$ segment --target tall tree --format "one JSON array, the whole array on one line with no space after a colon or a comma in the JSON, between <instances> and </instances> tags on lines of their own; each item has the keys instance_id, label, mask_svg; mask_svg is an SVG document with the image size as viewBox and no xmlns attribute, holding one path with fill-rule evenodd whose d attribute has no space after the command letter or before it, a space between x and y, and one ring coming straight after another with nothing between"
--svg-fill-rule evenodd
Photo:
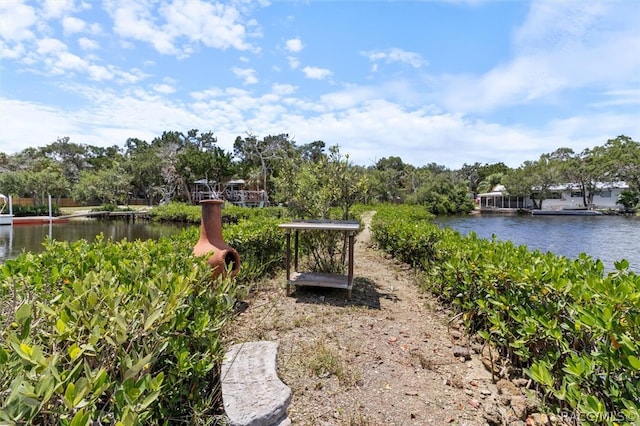
<instances>
[{"instance_id":1,"label":"tall tree","mask_svg":"<svg viewBox=\"0 0 640 426\"><path fill-rule=\"evenodd\" d=\"M549 154L542 154L538 160L534 161L525 161L518 169L512 170L504 176L503 183L507 192L511 195L529 197L533 201L535 209L542 209L543 200L551 197L552 188L560 184L563 180L560 169L558 160L554 158Z\"/></svg>"},{"instance_id":2,"label":"tall tree","mask_svg":"<svg viewBox=\"0 0 640 426\"><path fill-rule=\"evenodd\" d=\"M287 158L294 158L295 142L290 139L288 134L270 135L265 137L261 140L251 133L247 133L245 138L238 136L234 143L234 155L239 158L242 163L242 168L245 170L254 168L257 166L261 169L262 183L262 189L269 191L268 179L280 163Z\"/></svg>"}]
</instances>

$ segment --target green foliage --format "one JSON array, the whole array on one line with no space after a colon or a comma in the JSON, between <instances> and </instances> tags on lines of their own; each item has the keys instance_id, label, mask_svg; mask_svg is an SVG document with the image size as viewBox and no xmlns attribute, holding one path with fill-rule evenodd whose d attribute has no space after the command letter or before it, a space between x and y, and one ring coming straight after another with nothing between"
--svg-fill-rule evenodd
<instances>
[{"instance_id":1,"label":"green foliage","mask_svg":"<svg viewBox=\"0 0 640 426\"><path fill-rule=\"evenodd\" d=\"M253 208L237 206L227 202L222 209L222 221L226 224L232 223L236 224L242 221L261 221L275 218L277 219L290 217L287 209L283 207L275 207ZM154 207L150 210L149 214L154 221L161 222L200 224L201 220L201 209L200 205L194 205L178 202L172 202Z\"/></svg>"},{"instance_id":2,"label":"green foliage","mask_svg":"<svg viewBox=\"0 0 640 426\"><path fill-rule=\"evenodd\" d=\"M40 216L49 216L49 209L48 205L28 206L17 206L13 205L13 213L15 217ZM52 216L60 216L60 209L57 205L52 205Z\"/></svg>"},{"instance_id":3,"label":"green foliage","mask_svg":"<svg viewBox=\"0 0 640 426\"><path fill-rule=\"evenodd\" d=\"M559 412L569 409L589 418L607 419L606 413L616 413L627 419L640 419L640 286L640 276L628 270L628 261L616 262L616 271L605 273L602 263L583 254L576 261L505 242L480 239L474 234L464 237L454 231L440 228L426 220L416 218L394 207L380 208L372 224L372 235L384 250L424 272L424 286L461 311L470 332L477 332L489 343L496 346L514 367L528 374L536 383L549 404Z\"/></svg>"},{"instance_id":4,"label":"green foliage","mask_svg":"<svg viewBox=\"0 0 640 426\"><path fill-rule=\"evenodd\" d=\"M131 211L134 210L130 207L121 207L116 204L112 203L107 203L91 209L92 212L106 212L127 211Z\"/></svg>"},{"instance_id":5,"label":"green foliage","mask_svg":"<svg viewBox=\"0 0 640 426\"><path fill-rule=\"evenodd\" d=\"M104 203L111 203L115 204L122 203L128 198L132 177L126 173L123 167L116 164L111 167L102 169L97 171L91 171L87 170L80 172L78 183L73 187L72 195L75 200L89 202L97 199Z\"/></svg>"},{"instance_id":6,"label":"green foliage","mask_svg":"<svg viewBox=\"0 0 640 426\"><path fill-rule=\"evenodd\" d=\"M169 222L184 223L199 224L201 220L201 207L198 205L194 205L178 202L172 202L153 207L149 212L150 217L155 221L162 222Z\"/></svg>"},{"instance_id":7,"label":"green foliage","mask_svg":"<svg viewBox=\"0 0 640 426\"><path fill-rule=\"evenodd\" d=\"M24 254L0 267L0 407L0 423L69 424L161 424L192 421L196 418L211 417L212 403L219 391L218 368L223 352L219 334L229 320L234 301L235 284L230 280L210 281L210 271L206 262L194 261L191 251L194 239L193 233L186 232L173 240L122 242L115 243L98 238L94 243L82 241L71 243L48 242L43 254Z\"/></svg>"},{"instance_id":8,"label":"green foliage","mask_svg":"<svg viewBox=\"0 0 640 426\"><path fill-rule=\"evenodd\" d=\"M620 195L618 202L624 206L626 210L631 210L637 207L640 203L640 192L629 190L623 190Z\"/></svg>"},{"instance_id":9,"label":"green foliage","mask_svg":"<svg viewBox=\"0 0 640 426\"><path fill-rule=\"evenodd\" d=\"M284 264L285 240L282 230L277 226L284 221L280 218L261 216L257 216L248 220L241 220L236 224L232 224L223 228L224 237L226 242L237 250L241 257L241 270L236 278L239 283L250 284L272 274ZM255 211L261 209L245 209Z\"/></svg>"}]
</instances>

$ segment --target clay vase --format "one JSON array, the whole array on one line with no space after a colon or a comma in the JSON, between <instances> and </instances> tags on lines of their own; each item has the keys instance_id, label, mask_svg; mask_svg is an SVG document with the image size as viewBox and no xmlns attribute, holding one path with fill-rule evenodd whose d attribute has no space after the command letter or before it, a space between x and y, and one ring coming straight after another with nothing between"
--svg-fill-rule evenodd
<instances>
[{"instance_id":1,"label":"clay vase","mask_svg":"<svg viewBox=\"0 0 640 426\"><path fill-rule=\"evenodd\" d=\"M193 248L193 254L196 256L202 256L208 253L213 253L207 260L212 269L212 277L215 279L222 275L224 277L228 276L232 277L236 275L240 268L240 259L237 251L225 243L222 234L222 210L223 200L203 200L199 202L202 206L200 239Z\"/></svg>"}]
</instances>

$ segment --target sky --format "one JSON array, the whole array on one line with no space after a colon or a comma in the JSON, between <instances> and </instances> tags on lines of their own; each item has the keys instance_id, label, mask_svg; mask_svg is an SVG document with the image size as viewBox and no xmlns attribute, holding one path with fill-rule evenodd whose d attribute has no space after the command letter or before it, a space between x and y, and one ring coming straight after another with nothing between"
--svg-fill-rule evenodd
<instances>
[{"instance_id":1,"label":"sky","mask_svg":"<svg viewBox=\"0 0 640 426\"><path fill-rule=\"evenodd\" d=\"M199 0L58 0L38 1L0 0L0 151L10 155L29 147L42 147L64 137L77 144L123 147L129 137L151 141L165 131L213 131L219 146L231 152L236 137L288 134L298 146L320 140L335 146L355 164L368 166L393 155L417 167L433 163L456 169L464 164L503 162L512 168L564 146L579 152L624 134L640 142L640 0L543 0L337 1L234 0L223 2Z\"/></svg>"}]
</instances>

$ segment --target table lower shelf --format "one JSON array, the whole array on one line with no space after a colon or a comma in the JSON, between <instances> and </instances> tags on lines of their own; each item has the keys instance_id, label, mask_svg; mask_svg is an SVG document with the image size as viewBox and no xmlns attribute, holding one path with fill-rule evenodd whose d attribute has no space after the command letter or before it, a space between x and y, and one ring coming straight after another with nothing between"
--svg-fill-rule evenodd
<instances>
[{"instance_id":1,"label":"table lower shelf","mask_svg":"<svg viewBox=\"0 0 640 426\"><path fill-rule=\"evenodd\" d=\"M299 272L292 273L288 282L289 285L327 287L351 290L353 284L349 282L349 275L342 275L321 273Z\"/></svg>"}]
</instances>

